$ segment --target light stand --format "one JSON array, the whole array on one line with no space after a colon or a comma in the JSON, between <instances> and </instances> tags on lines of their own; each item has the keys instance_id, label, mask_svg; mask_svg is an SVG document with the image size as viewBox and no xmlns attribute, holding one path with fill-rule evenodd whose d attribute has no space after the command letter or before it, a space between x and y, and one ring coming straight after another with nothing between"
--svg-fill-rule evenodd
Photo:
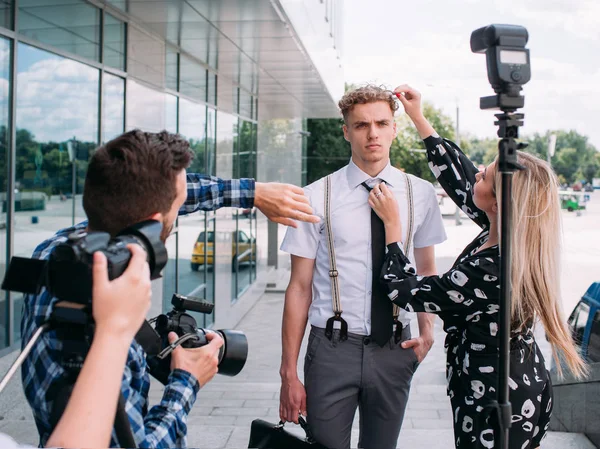
<instances>
[{"instance_id":1,"label":"light stand","mask_svg":"<svg viewBox=\"0 0 600 449\"><path fill-rule=\"evenodd\" d=\"M500 449L508 449L509 429L511 425L512 409L509 399L509 388L508 383L510 364L511 306L511 237L512 211L511 203L513 173L524 168L517 163L517 150L523 148L523 144L518 144L515 139L518 138L518 127L523 125L524 114L517 114L511 111L505 111L500 114L496 114L497 120L494 125L499 126L498 135L501 139L498 144L499 157L498 162L498 171L501 176L501 204L500 249L500 304L499 315L500 319L499 328L500 341L499 348L499 373L497 397L499 414Z\"/></svg>"},{"instance_id":2,"label":"light stand","mask_svg":"<svg viewBox=\"0 0 600 449\"><path fill-rule=\"evenodd\" d=\"M480 109L499 109L503 112L496 115L495 125L499 126L498 135L501 139L498 144L498 171L501 177L500 238L500 284L499 325L499 359L497 400L488 406L498 412L499 449L508 449L512 412L509 396L509 388L508 384L510 364L511 313L511 227L512 221L511 206L513 173L524 168L517 163L517 151L527 145L516 142L519 126L523 125L524 115L514 112L524 106L524 97L520 95L523 85L529 81L531 76L529 50L525 48L528 40L528 32L524 27L511 25L491 25L474 31L471 36L470 45L473 52L486 54L488 77L496 95L480 98Z\"/></svg>"}]
</instances>

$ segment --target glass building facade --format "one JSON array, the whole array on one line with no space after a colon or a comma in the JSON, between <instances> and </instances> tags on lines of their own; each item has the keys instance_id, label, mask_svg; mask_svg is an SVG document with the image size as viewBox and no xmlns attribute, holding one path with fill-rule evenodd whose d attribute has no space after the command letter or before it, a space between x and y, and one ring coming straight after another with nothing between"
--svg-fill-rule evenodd
<instances>
[{"instance_id":1,"label":"glass building facade","mask_svg":"<svg viewBox=\"0 0 600 449\"><path fill-rule=\"evenodd\" d=\"M187 137L195 156L189 171L229 178L251 177L261 181L281 181L302 185L305 172L303 165L305 117L333 117L336 113L332 84L343 90L341 71L324 80L317 63L317 71L294 26L304 28L311 24L297 22L294 10L286 11L286 2L232 0L225 9L218 0L111 1L95 0L0 0L0 169L2 208L0 219L0 272L3 276L11 256L30 257L35 247L60 229L85 220L81 197L88 161L95 147L134 127L153 133L165 129ZM170 257L162 278L154 283L152 316L169 309L174 291L215 303L214 314L196 316L200 326L234 326L263 291L269 269L267 261L269 227L266 218L254 209L223 209L180 217L166 243ZM0 292L0 354L8 352L19 343L22 296L16 292ZM314 0L329 16L338 2ZM332 38L334 30L331 20L324 16L323 25Z\"/></svg>"}]
</instances>

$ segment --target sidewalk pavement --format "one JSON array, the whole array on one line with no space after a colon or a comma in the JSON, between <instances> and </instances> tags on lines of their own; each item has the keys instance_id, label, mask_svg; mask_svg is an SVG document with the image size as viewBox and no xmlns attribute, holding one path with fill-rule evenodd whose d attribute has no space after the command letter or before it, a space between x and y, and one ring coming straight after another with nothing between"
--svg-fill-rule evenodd
<instances>
[{"instance_id":1,"label":"sidewalk pavement","mask_svg":"<svg viewBox=\"0 0 600 449\"><path fill-rule=\"evenodd\" d=\"M249 341L249 357L246 367L237 377L229 378L218 376L201 391L189 419L189 446L199 448L247 448L252 419L260 418L276 423L278 418L280 379L278 373L281 354L281 321L285 291L289 278L289 257L280 257L279 270L272 272L267 291L236 328L245 332ZM420 365L413 379L410 396L403 426L398 442L398 448L454 449L450 402L446 395L444 337L441 320L437 319L435 330L435 343L426 359ZM578 299L597 276L588 260L592 253L598 253L599 242L590 238L600 214L600 198L596 198L584 216L565 215L565 259L567 263L563 275L563 288L566 313L570 312ZM464 218L460 226L456 225L452 216L444 221L449 240L435 248L438 272L448 271L459 252L478 234L478 228L470 221ZM595 449L585 436L578 434L551 432L542 444L542 449ZM550 359L550 349L540 325L536 336L548 363ZM155 384L151 391L152 403L160 398L161 384ZM358 414L353 426L352 447L356 447L358 439ZM305 339L299 362L299 372L301 375L306 343ZM297 426L289 425L299 436L303 432ZM413 335L419 333L414 322ZM576 279L569 273L578 272Z\"/></svg>"},{"instance_id":2,"label":"sidewalk pavement","mask_svg":"<svg viewBox=\"0 0 600 449\"><path fill-rule=\"evenodd\" d=\"M249 343L249 357L245 368L238 376L231 378L218 376L201 390L188 422L189 446L197 448L247 448L251 421L258 418L277 423L279 419L279 399L280 379L278 374L281 352L281 334L280 329L284 298L283 292L289 278L289 270L284 268L272 273L271 287L236 328L246 332ZM419 367L413 379L410 396L403 426L398 443L399 448L453 449L452 415L449 400L446 395L445 373L444 333L438 318L435 329L435 343L428 356ZM542 444L542 449L595 449L585 436L553 432ZM154 383L151 392L151 403L159 400L161 393L161 384ZM353 428L352 447L356 447L358 439L358 413ZM305 338L299 363L299 373L302 373L302 363L306 342ZM301 436L302 430L293 425L287 425Z\"/></svg>"},{"instance_id":3,"label":"sidewalk pavement","mask_svg":"<svg viewBox=\"0 0 600 449\"><path fill-rule=\"evenodd\" d=\"M249 358L243 371L235 377L218 376L199 392L197 401L188 420L189 448L247 448L252 419L260 418L273 422L278 422L280 378L278 374L281 352L281 336L280 332L285 288L289 279L289 257L281 257L280 269L272 272L268 290L236 327L246 333L249 341ZM438 319L435 330L435 343L427 357L419 367L414 377L406 416L397 446L402 448L453 449L453 437L450 405L445 393L445 356L443 348L444 334ZM600 194L596 193L586 212L580 217L564 212L565 237L564 248L565 263L562 274L565 310L568 314L592 281L598 281L597 258L600 253L600 241L597 237L597 223L600 218ZM37 445L38 435L17 375L8 385L0 399L0 431L10 435L22 444ZM449 240L436 247L437 268L441 272L446 271L460 251L477 233L477 227L464 218L462 226L456 226L452 217L444 221ZM595 449L584 435L551 432L542 445L542 449ZM150 393L150 405L157 404L162 395L162 385L154 381ZM549 354L548 345L541 330L536 336L545 356ZM17 351L1 360L0 364L4 373L17 355ZM355 425L351 444L356 448L358 433ZM305 346L301 350L299 373L302 373L302 363ZM303 431L295 426L289 428L301 435Z\"/></svg>"}]
</instances>

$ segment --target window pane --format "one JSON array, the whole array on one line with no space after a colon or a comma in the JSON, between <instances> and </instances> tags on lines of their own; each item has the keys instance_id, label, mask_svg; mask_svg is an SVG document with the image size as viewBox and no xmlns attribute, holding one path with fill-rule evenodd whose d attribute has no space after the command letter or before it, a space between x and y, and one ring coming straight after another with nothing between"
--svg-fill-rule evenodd
<instances>
[{"instance_id":1,"label":"window pane","mask_svg":"<svg viewBox=\"0 0 600 449\"><path fill-rule=\"evenodd\" d=\"M211 108L207 108L207 128L206 149L207 153L206 164L206 174L214 176L216 175L216 111Z\"/></svg>"},{"instance_id":2,"label":"window pane","mask_svg":"<svg viewBox=\"0 0 600 449\"><path fill-rule=\"evenodd\" d=\"M252 114L252 105L253 97L248 93L240 88L239 110L239 114L245 117L251 118Z\"/></svg>"},{"instance_id":3,"label":"window pane","mask_svg":"<svg viewBox=\"0 0 600 449\"><path fill-rule=\"evenodd\" d=\"M208 71L208 79L207 98L207 102L210 104L217 105L217 75Z\"/></svg>"},{"instance_id":4,"label":"window pane","mask_svg":"<svg viewBox=\"0 0 600 449\"><path fill-rule=\"evenodd\" d=\"M124 99L125 83L124 79L105 72L103 82L103 124L102 141L106 142L123 133L124 129L125 105Z\"/></svg>"},{"instance_id":5,"label":"window pane","mask_svg":"<svg viewBox=\"0 0 600 449\"><path fill-rule=\"evenodd\" d=\"M159 88L163 88L165 84L165 61L166 55L165 42L154 37L134 26L130 23L127 29L127 69L128 75L136 78Z\"/></svg>"},{"instance_id":6,"label":"window pane","mask_svg":"<svg viewBox=\"0 0 600 449\"><path fill-rule=\"evenodd\" d=\"M206 105L195 103L180 97L180 112L179 133L187 139L190 143L191 148L195 156L188 170L190 172L201 173L205 173L206 169L205 157L206 141Z\"/></svg>"},{"instance_id":7,"label":"window pane","mask_svg":"<svg viewBox=\"0 0 600 449\"><path fill-rule=\"evenodd\" d=\"M147 87L131 79L127 79L127 103L126 107L127 115L127 130L138 128L148 132L160 132L165 128L166 100L166 94Z\"/></svg>"},{"instance_id":8,"label":"window pane","mask_svg":"<svg viewBox=\"0 0 600 449\"><path fill-rule=\"evenodd\" d=\"M63 58L21 43L18 48L17 86L16 147L15 222L14 255L29 257L36 246L59 230L83 219L82 194L89 153L97 146L98 128L98 104L99 71L83 64ZM15 316L21 311L21 304L15 302Z\"/></svg>"},{"instance_id":9,"label":"window pane","mask_svg":"<svg viewBox=\"0 0 600 449\"><path fill-rule=\"evenodd\" d=\"M104 21L104 47L103 52L104 64L125 71L125 58L126 38L125 23L106 13Z\"/></svg>"},{"instance_id":10,"label":"window pane","mask_svg":"<svg viewBox=\"0 0 600 449\"><path fill-rule=\"evenodd\" d=\"M129 0L107 0L107 4L108 3L121 10L127 12L127 1Z\"/></svg>"},{"instance_id":11,"label":"window pane","mask_svg":"<svg viewBox=\"0 0 600 449\"><path fill-rule=\"evenodd\" d=\"M3 28L13 29L13 20L14 0L0 0L0 26L5 27Z\"/></svg>"},{"instance_id":12,"label":"window pane","mask_svg":"<svg viewBox=\"0 0 600 449\"><path fill-rule=\"evenodd\" d=\"M9 100L11 87L9 83L10 71L11 42L6 39L0 37L0 178L2 201L2 209L0 212L0 273L3 278L6 267L6 237L7 210L6 197L8 188L7 181L6 172L9 142L8 137ZM6 301L7 293L3 290L0 294L0 329L5 330L7 327L6 319L8 310ZM7 345L6 332L2 331L0 334L0 348L4 348ZM19 321L14 321L17 325Z\"/></svg>"},{"instance_id":13,"label":"window pane","mask_svg":"<svg viewBox=\"0 0 600 449\"><path fill-rule=\"evenodd\" d=\"M99 30L100 20L100 10L81 0L44 1L38 0L19 0L19 32L28 37L63 50L97 61L99 60L100 36Z\"/></svg>"},{"instance_id":14,"label":"window pane","mask_svg":"<svg viewBox=\"0 0 600 449\"><path fill-rule=\"evenodd\" d=\"M177 255L177 233L172 233L165 243L168 255L168 261L162 273L163 281L163 305L162 310L165 312L172 310L171 300L172 296L177 290L177 265L176 261Z\"/></svg>"},{"instance_id":15,"label":"window pane","mask_svg":"<svg viewBox=\"0 0 600 449\"><path fill-rule=\"evenodd\" d=\"M165 106L166 110L165 115L165 129L169 132L174 133L178 133L177 126L177 107L178 97L171 95L167 94L165 99L166 101Z\"/></svg>"},{"instance_id":16,"label":"window pane","mask_svg":"<svg viewBox=\"0 0 600 449\"><path fill-rule=\"evenodd\" d=\"M179 218L179 231L178 272L179 292L185 295L194 296L212 302L214 256L214 232L205 232L209 214L200 212ZM179 102L179 133L187 139L195 156L188 170L189 173L204 173L205 165L206 130L206 106L180 97ZM200 314L194 314L199 326L206 326L206 317Z\"/></svg>"},{"instance_id":17,"label":"window pane","mask_svg":"<svg viewBox=\"0 0 600 449\"><path fill-rule=\"evenodd\" d=\"M180 76L179 91L183 94L201 101L205 102L207 97L207 72L205 68L197 62L184 55L180 55Z\"/></svg>"},{"instance_id":18,"label":"window pane","mask_svg":"<svg viewBox=\"0 0 600 449\"><path fill-rule=\"evenodd\" d=\"M175 91L177 91L178 87L178 53L170 47L166 47L166 87Z\"/></svg>"},{"instance_id":19,"label":"window pane","mask_svg":"<svg viewBox=\"0 0 600 449\"><path fill-rule=\"evenodd\" d=\"M255 209L238 209L237 220L237 240L234 255L234 263L237 262L234 266L233 270L237 275L237 291L231 293L233 297L239 297L248 287L252 281L252 273L256 258L256 244L253 238L251 242L250 236L253 235L252 226L252 220Z\"/></svg>"}]
</instances>

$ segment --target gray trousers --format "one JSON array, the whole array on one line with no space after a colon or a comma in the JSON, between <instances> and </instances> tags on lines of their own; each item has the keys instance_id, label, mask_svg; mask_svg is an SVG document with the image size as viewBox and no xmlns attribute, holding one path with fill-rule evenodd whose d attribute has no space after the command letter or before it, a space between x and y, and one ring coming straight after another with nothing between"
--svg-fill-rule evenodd
<instances>
[{"instance_id":1,"label":"gray trousers","mask_svg":"<svg viewBox=\"0 0 600 449\"><path fill-rule=\"evenodd\" d=\"M304 366L304 377L307 396L307 421L316 441L331 449L350 449L352 423L358 406L360 414L360 426L359 447L367 449L392 449L396 447L409 395L411 379L418 364L413 348L404 349L392 340L382 348L366 336L349 334L346 341L339 341L339 331L335 330L331 341L326 337L323 329L312 326ZM408 325L402 332L402 341L410 339L410 329Z\"/></svg>"}]
</instances>

